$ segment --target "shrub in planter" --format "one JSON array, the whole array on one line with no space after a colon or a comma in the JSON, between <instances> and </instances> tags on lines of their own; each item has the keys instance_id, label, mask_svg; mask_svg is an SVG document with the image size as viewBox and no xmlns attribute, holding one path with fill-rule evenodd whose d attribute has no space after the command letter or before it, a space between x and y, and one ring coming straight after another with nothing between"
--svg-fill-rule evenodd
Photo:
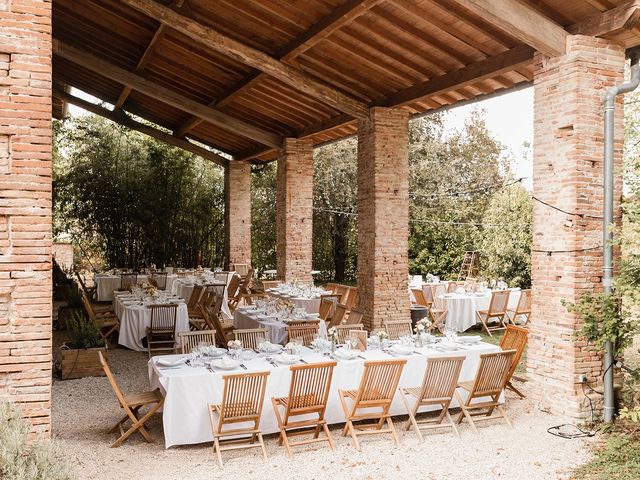
<instances>
[{"instance_id":1,"label":"shrub in planter","mask_svg":"<svg viewBox=\"0 0 640 480\"><path fill-rule=\"evenodd\" d=\"M61 458L51 443L46 442L39 438L34 441L29 440L29 426L27 421L20 417L18 410L12 403L0 399L0 478L15 480L72 480L76 477L71 473L69 466Z\"/></svg>"},{"instance_id":2,"label":"shrub in planter","mask_svg":"<svg viewBox=\"0 0 640 480\"><path fill-rule=\"evenodd\" d=\"M61 375L62 379L68 379L79 378L87 376L103 376L105 375L100 363L98 355L99 350L106 357L107 354L105 345L96 326L87 317L83 311L73 311L67 320L67 326L72 336L72 341L65 343L62 348L61 355Z\"/></svg>"}]
</instances>

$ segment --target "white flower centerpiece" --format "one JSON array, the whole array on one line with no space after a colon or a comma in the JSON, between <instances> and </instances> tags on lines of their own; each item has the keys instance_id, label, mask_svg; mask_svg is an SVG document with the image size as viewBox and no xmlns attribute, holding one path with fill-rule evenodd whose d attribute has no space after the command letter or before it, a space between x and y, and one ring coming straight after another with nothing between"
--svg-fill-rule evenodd
<instances>
[{"instance_id":1,"label":"white flower centerpiece","mask_svg":"<svg viewBox=\"0 0 640 480\"><path fill-rule=\"evenodd\" d=\"M327 332L328 338L331 343L331 349L332 353L335 352L336 347L338 340L338 336L337 329L335 326L330 328Z\"/></svg>"},{"instance_id":2,"label":"white flower centerpiece","mask_svg":"<svg viewBox=\"0 0 640 480\"><path fill-rule=\"evenodd\" d=\"M428 343L430 334L429 333L432 326L432 322L427 318L423 318L416 323L414 330L415 333L414 340L416 346L420 347Z\"/></svg>"}]
</instances>

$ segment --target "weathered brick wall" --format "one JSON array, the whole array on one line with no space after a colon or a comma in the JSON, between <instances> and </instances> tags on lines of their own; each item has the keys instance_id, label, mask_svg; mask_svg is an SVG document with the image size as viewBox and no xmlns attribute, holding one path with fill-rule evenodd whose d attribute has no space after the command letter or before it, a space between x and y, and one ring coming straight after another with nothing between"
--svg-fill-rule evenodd
<instances>
[{"instance_id":1,"label":"weathered brick wall","mask_svg":"<svg viewBox=\"0 0 640 480\"><path fill-rule=\"evenodd\" d=\"M358 145L358 305L365 310L364 321L367 328L378 328L385 319L409 319L408 274L408 220L409 216L408 169L408 114L401 109L372 108L369 119L359 122Z\"/></svg>"},{"instance_id":2,"label":"weathered brick wall","mask_svg":"<svg viewBox=\"0 0 640 480\"><path fill-rule=\"evenodd\" d=\"M50 434L51 352L51 98L51 2L43 0L0 0L0 395L8 395L19 404L23 415L31 419L33 430Z\"/></svg>"},{"instance_id":3,"label":"weathered brick wall","mask_svg":"<svg viewBox=\"0 0 640 480\"><path fill-rule=\"evenodd\" d=\"M74 254L73 245L70 243L58 242L54 242L52 248L52 255L55 260L60 267L68 271L73 268Z\"/></svg>"},{"instance_id":4,"label":"weathered brick wall","mask_svg":"<svg viewBox=\"0 0 640 480\"><path fill-rule=\"evenodd\" d=\"M311 282L312 251L313 185L313 146L312 141L287 138L277 164L276 225L276 251L278 278L288 281L296 280L300 281Z\"/></svg>"},{"instance_id":5,"label":"weathered brick wall","mask_svg":"<svg viewBox=\"0 0 640 480\"><path fill-rule=\"evenodd\" d=\"M242 263L251 264L251 166L249 162L243 161L231 161L225 171L225 255L227 263Z\"/></svg>"},{"instance_id":6,"label":"weathered brick wall","mask_svg":"<svg viewBox=\"0 0 640 480\"><path fill-rule=\"evenodd\" d=\"M581 36L570 37L567 55L549 60L539 55L534 81L534 196L566 211L601 217L603 213L603 126L602 103L605 89L623 81L625 56L623 49L605 40ZM585 417L590 412L579 382L580 375L585 373L594 385L602 380L602 363L600 353L573 338L573 334L580 324L559 302L564 299L574 302L585 292L601 291L602 248L578 252L548 254L544 251L589 249L602 246L602 220L565 214L534 201L533 249L532 264L533 300L527 370L534 387L530 389L543 408L575 418ZM621 195L623 121L622 102L620 97L616 114L616 199Z\"/></svg>"}]
</instances>

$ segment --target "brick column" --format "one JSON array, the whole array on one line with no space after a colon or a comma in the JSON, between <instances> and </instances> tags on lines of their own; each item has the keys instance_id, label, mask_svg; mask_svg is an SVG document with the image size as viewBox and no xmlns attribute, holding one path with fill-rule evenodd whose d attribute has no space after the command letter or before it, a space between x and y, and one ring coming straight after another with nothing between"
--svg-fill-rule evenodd
<instances>
[{"instance_id":1,"label":"brick column","mask_svg":"<svg viewBox=\"0 0 640 480\"><path fill-rule=\"evenodd\" d=\"M288 281L295 280L309 282L313 280L311 275L312 265L312 229L313 207L313 146L312 141L287 138L277 162L276 196L276 253L278 278Z\"/></svg>"},{"instance_id":2,"label":"brick column","mask_svg":"<svg viewBox=\"0 0 640 480\"><path fill-rule=\"evenodd\" d=\"M586 418L590 412L579 381L580 374L586 374L590 382L601 383L603 371L600 352L573 338L573 334L579 326L578 321L560 303L563 298L574 303L584 292L601 291L602 248L580 251L575 250L602 247L603 182L603 96L607 88L623 81L625 54L622 48L606 40L574 35L569 39L567 55L551 59L538 56L534 80L534 196L567 212L576 212L601 218L586 218L561 212L534 201L532 271L533 293L533 312L530 328L527 369L529 378L533 385L530 390L542 407L559 414L574 418ZM616 199L621 195L623 124L622 96L618 100L616 115ZM556 250L573 252L548 254ZM614 215L620 216L619 204Z\"/></svg>"},{"instance_id":3,"label":"brick column","mask_svg":"<svg viewBox=\"0 0 640 480\"><path fill-rule=\"evenodd\" d=\"M371 109L369 118L359 122L358 142L358 305L365 310L364 321L367 328L378 328L384 319L408 319L410 302L408 292L408 229L409 207L408 182L408 113L401 109L376 108Z\"/></svg>"},{"instance_id":4,"label":"brick column","mask_svg":"<svg viewBox=\"0 0 640 480\"><path fill-rule=\"evenodd\" d=\"M51 250L52 246L51 215L51 2L43 0L0 0L0 119L0 396L6 395L18 403L23 415L31 420L32 429L49 437L51 400Z\"/></svg>"},{"instance_id":5,"label":"brick column","mask_svg":"<svg viewBox=\"0 0 640 480\"><path fill-rule=\"evenodd\" d=\"M226 260L225 269L231 263L245 263L250 265L252 260L251 251L251 163L244 161L230 161L225 171L225 256Z\"/></svg>"}]
</instances>

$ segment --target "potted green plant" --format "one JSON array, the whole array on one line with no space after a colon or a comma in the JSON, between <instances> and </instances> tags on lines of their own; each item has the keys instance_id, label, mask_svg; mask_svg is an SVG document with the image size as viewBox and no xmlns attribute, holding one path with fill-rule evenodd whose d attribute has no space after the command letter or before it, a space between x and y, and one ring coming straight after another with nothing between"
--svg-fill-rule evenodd
<instances>
[{"instance_id":1,"label":"potted green plant","mask_svg":"<svg viewBox=\"0 0 640 480\"><path fill-rule=\"evenodd\" d=\"M71 341L64 344L61 351L61 375L62 379L69 379L80 378L88 376L105 376L99 360L98 352L102 352L106 358L107 352L105 344L96 326L87 317L83 311L73 311L67 319L67 327L72 337Z\"/></svg>"},{"instance_id":2,"label":"potted green plant","mask_svg":"<svg viewBox=\"0 0 640 480\"><path fill-rule=\"evenodd\" d=\"M66 304L58 308L58 315L57 319L59 328L63 329L67 328L68 319L73 315L84 310L81 294L77 284L71 280L70 282L61 286L64 300Z\"/></svg>"}]
</instances>

